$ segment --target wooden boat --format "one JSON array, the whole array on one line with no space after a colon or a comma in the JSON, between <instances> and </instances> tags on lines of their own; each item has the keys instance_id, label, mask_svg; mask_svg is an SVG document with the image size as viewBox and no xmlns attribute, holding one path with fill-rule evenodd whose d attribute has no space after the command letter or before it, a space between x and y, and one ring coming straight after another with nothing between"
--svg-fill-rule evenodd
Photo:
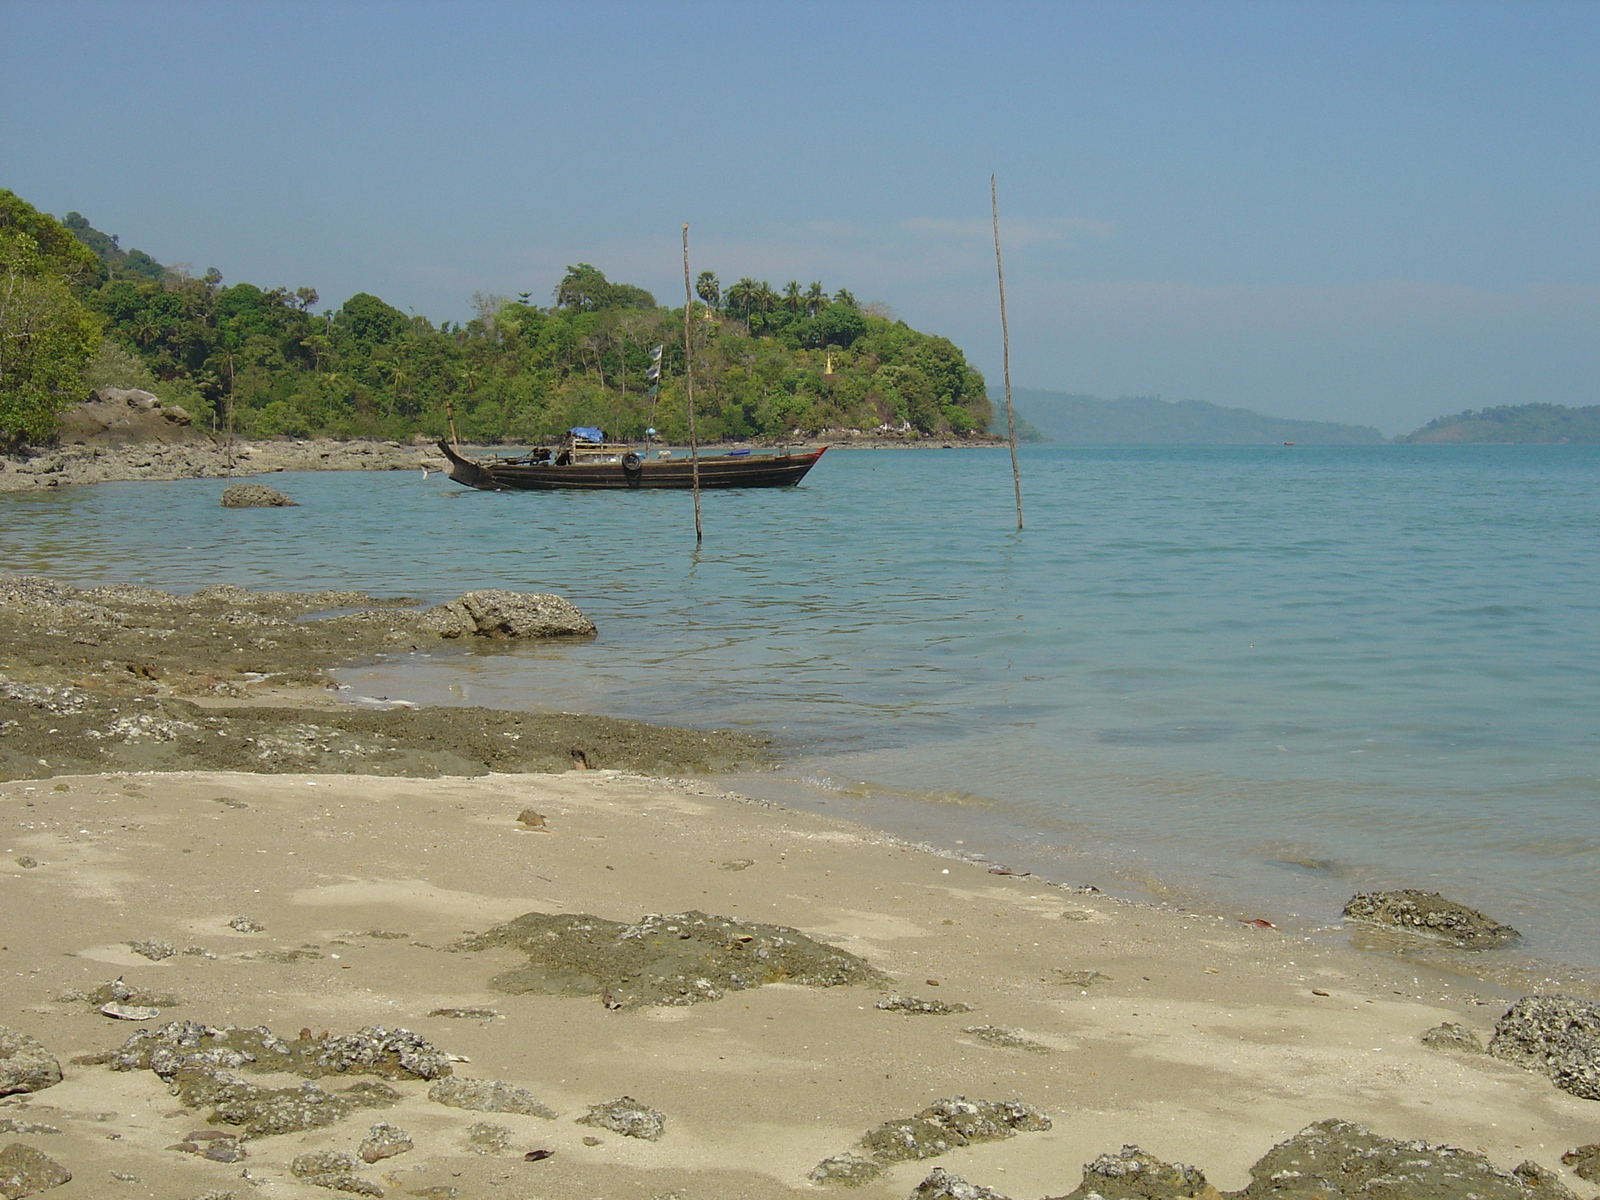
<instances>
[{"instance_id":1,"label":"wooden boat","mask_svg":"<svg viewBox=\"0 0 1600 1200\"><path fill-rule=\"evenodd\" d=\"M693 466L691 458L660 451L652 459L632 446L576 440L556 449L541 446L522 456L466 457L447 441L438 443L449 464L449 478L466 486L493 491L510 490L692 488ZM757 452L738 450L715 455L701 455L698 462L700 488L781 487L797 485L828 447L798 451Z\"/></svg>"}]
</instances>

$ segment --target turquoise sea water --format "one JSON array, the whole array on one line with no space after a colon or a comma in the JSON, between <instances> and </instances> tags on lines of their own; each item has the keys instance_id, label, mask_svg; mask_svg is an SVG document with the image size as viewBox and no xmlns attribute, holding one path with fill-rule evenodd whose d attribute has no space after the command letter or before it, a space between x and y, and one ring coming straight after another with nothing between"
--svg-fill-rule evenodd
<instances>
[{"instance_id":1,"label":"turquoise sea water","mask_svg":"<svg viewBox=\"0 0 1600 1200\"><path fill-rule=\"evenodd\" d=\"M1027 530L1016 533L1005 451L829 452L800 489L706 494L706 542L697 555L687 494L488 494L411 473L307 473L273 477L302 508L222 511L219 480L123 484L0 497L0 567L82 582L135 581L181 590L223 580L254 588L352 587L437 601L477 586L559 591L591 614L602 632L593 644L487 652L452 649L347 672L358 691L420 701L584 710L696 725L740 725L776 735L787 759L777 776L744 784L1074 881L1167 894L1295 926L1332 921L1352 891L1385 885L1439 889L1519 926L1538 957L1600 967L1600 447L1067 447L1022 449Z\"/></svg>"}]
</instances>

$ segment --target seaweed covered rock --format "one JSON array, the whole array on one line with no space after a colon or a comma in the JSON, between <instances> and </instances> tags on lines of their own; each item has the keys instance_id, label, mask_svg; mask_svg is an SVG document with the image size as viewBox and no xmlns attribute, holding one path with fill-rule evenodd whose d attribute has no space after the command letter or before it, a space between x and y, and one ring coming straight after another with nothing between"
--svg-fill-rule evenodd
<instances>
[{"instance_id":1,"label":"seaweed covered rock","mask_svg":"<svg viewBox=\"0 0 1600 1200\"><path fill-rule=\"evenodd\" d=\"M289 1164L292 1176L312 1185L353 1194L382 1197L384 1193L381 1188L355 1174L358 1165L348 1154L335 1151L315 1151L299 1155Z\"/></svg>"},{"instance_id":2,"label":"seaweed covered rock","mask_svg":"<svg viewBox=\"0 0 1600 1200\"><path fill-rule=\"evenodd\" d=\"M1411 889L1357 894L1344 906L1343 914L1346 918L1400 929L1448 940L1463 948L1482 949L1504 945L1519 938L1519 932L1510 926L1498 922L1479 911L1434 893Z\"/></svg>"},{"instance_id":3,"label":"seaweed covered rock","mask_svg":"<svg viewBox=\"0 0 1600 1200\"><path fill-rule=\"evenodd\" d=\"M298 506L296 502L283 493L266 485L250 483L242 483L229 486L224 490L220 502L221 506L233 508Z\"/></svg>"},{"instance_id":4,"label":"seaweed covered rock","mask_svg":"<svg viewBox=\"0 0 1600 1200\"><path fill-rule=\"evenodd\" d=\"M1517 1001L1498 1021L1488 1048L1490 1054L1521 1066L1547 1074L1557 1087L1583 1099L1600 1100L1600 1002L1551 994L1536 994Z\"/></svg>"},{"instance_id":5,"label":"seaweed covered rock","mask_svg":"<svg viewBox=\"0 0 1600 1200\"><path fill-rule=\"evenodd\" d=\"M584 614L564 598L546 593L519 593L501 589L484 589L465 593L456 600L426 610L421 618L423 628L445 638L472 636L495 638L542 638L562 636L593 636L597 628Z\"/></svg>"},{"instance_id":6,"label":"seaweed covered rock","mask_svg":"<svg viewBox=\"0 0 1600 1200\"><path fill-rule=\"evenodd\" d=\"M1547 1173L1527 1163L1510 1172L1497 1171L1482 1155L1467 1150L1417 1141L1400 1141L1375 1135L1359 1124L1332 1119L1316 1122L1268 1152L1250 1168L1251 1184L1234 1195L1239 1200L1467 1200L1573 1200L1573 1194Z\"/></svg>"},{"instance_id":7,"label":"seaweed covered rock","mask_svg":"<svg viewBox=\"0 0 1600 1200\"><path fill-rule=\"evenodd\" d=\"M477 951L500 946L513 947L528 955L529 963L491 979L491 986L509 993L599 995L608 1008L630 1008L646 1005L687 1005L721 998L727 992L780 982L826 987L859 984L882 986L888 979L854 954L816 941L789 927L746 922L693 911L672 915L648 915L632 926L585 914L526 914L457 945L457 949Z\"/></svg>"},{"instance_id":8,"label":"seaweed covered rock","mask_svg":"<svg viewBox=\"0 0 1600 1200\"><path fill-rule=\"evenodd\" d=\"M391 1124L381 1122L371 1126L368 1137L363 1140L358 1148L359 1157L366 1163L370 1164L411 1151L415 1145L407 1132Z\"/></svg>"},{"instance_id":9,"label":"seaweed covered rock","mask_svg":"<svg viewBox=\"0 0 1600 1200\"><path fill-rule=\"evenodd\" d=\"M963 1178L936 1167L911 1193L909 1200L1009 1200L1005 1196L988 1188L970 1183Z\"/></svg>"},{"instance_id":10,"label":"seaweed covered rock","mask_svg":"<svg viewBox=\"0 0 1600 1200\"><path fill-rule=\"evenodd\" d=\"M663 1114L627 1096L615 1100L590 1106L588 1114L577 1119L577 1123L608 1130L625 1136L654 1141L659 1140L665 1132L665 1118Z\"/></svg>"},{"instance_id":11,"label":"seaweed covered rock","mask_svg":"<svg viewBox=\"0 0 1600 1200\"><path fill-rule=\"evenodd\" d=\"M1422 1044L1434 1049L1459 1051L1470 1053L1484 1053L1484 1047L1475 1032L1456 1022L1444 1022L1425 1031L1420 1037Z\"/></svg>"},{"instance_id":12,"label":"seaweed covered rock","mask_svg":"<svg viewBox=\"0 0 1600 1200\"><path fill-rule=\"evenodd\" d=\"M289 1043L264 1026L250 1028L214 1027L191 1021L179 1021L133 1034L108 1060L113 1070L149 1069L169 1080L183 1069L211 1069L288 1072L312 1079L335 1074L369 1074L392 1079L434 1079L451 1073L449 1056L418 1035L407 1030L370 1026L348 1035L319 1038L304 1036Z\"/></svg>"},{"instance_id":13,"label":"seaweed covered rock","mask_svg":"<svg viewBox=\"0 0 1600 1200\"><path fill-rule=\"evenodd\" d=\"M554 1120L557 1114L526 1090L497 1080L469 1079L453 1076L434 1081L427 1094L430 1100L443 1105L476 1111L517 1113Z\"/></svg>"},{"instance_id":14,"label":"seaweed covered rock","mask_svg":"<svg viewBox=\"0 0 1600 1200\"><path fill-rule=\"evenodd\" d=\"M71 1173L44 1153L23 1143L13 1143L0 1150L0 1196L8 1200L19 1200L67 1183L72 1179Z\"/></svg>"},{"instance_id":15,"label":"seaweed covered rock","mask_svg":"<svg viewBox=\"0 0 1600 1200\"><path fill-rule=\"evenodd\" d=\"M1575 1174L1589 1182L1600 1182L1600 1144L1588 1144L1562 1154L1562 1163L1572 1169Z\"/></svg>"},{"instance_id":16,"label":"seaweed covered rock","mask_svg":"<svg viewBox=\"0 0 1600 1200\"><path fill-rule=\"evenodd\" d=\"M1182 1163L1167 1163L1143 1151L1136 1145L1124 1145L1119 1152L1103 1154L1083 1167L1083 1178L1078 1188L1059 1200L1174 1200L1212 1194L1203 1173L1197 1168Z\"/></svg>"},{"instance_id":17,"label":"seaweed covered rock","mask_svg":"<svg viewBox=\"0 0 1600 1200\"><path fill-rule=\"evenodd\" d=\"M874 1003L874 1009L897 1012L908 1015L945 1015L972 1012L972 1007L964 1003L943 1001L896 994L881 999Z\"/></svg>"},{"instance_id":18,"label":"seaweed covered rock","mask_svg":"<svg viewBox=\"0 0 1600 1200\"><path fill-rule=\"evenodd\" d=\"M1045 1131L1051 1128L1051 1120L1039 1110L1020 1101L975 1101L959 1096L936 1101L910 1118L888 1121L865 1134L857 1144L873 1158L884 1163L919 1160L937 1156L955 1148L976 1143L1007 1139L1022 1131Z\"/></svg>"},{"instance_id":19,"label":"seaweed covered rock","mask_svg":"<svg viewBox=\"0 0 1600 1200\"><path fill-rule=\"evenodd\" d=\"M851 1188L864 1186L881 1176L886 1170L884 1163L848 1151L822 1160L809 1172L808 1177L813 1183Z\"/></svg>"},{"instance_id":20,"label":"seaweed covered rock","mask_svg":"<svg viewBox=\"0 0 1600 1200\"><path fill-rule=\"evenodd\" d=\"M0 1026L0 1096L41 1091L62 1081L62 1073L59 1061L45 1049L43 1045L29 1035Z\"/></svg>"}]
</instances>

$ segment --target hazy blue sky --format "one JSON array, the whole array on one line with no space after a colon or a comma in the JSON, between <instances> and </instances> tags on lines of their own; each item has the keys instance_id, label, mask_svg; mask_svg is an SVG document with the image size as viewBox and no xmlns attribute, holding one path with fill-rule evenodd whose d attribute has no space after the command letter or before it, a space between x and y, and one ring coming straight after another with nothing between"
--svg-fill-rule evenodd
<instances>
[{"instance_id":1,"label":"hazy blue sky","mask_svg":"<svg viewBox=\"0 0 1600 1200\"><path fill-rule=\"evenodd\" d=\"M1534 400L1600 403L1600 3L887 3L446 3L0 0L0 183L58 217L71 209L157 258L263 285L314 286L331 306L362 290L437 320L465 318L473 291L549 295L566 264L581 261L680 301L679 224L690 221L694 269L848 288L955 342L998 384L1000 352L988 218L988 174L1000 176L1015 384L1105 395L1156 393L1405 431L1444 411Z\"/></svg>"}]
</instances>

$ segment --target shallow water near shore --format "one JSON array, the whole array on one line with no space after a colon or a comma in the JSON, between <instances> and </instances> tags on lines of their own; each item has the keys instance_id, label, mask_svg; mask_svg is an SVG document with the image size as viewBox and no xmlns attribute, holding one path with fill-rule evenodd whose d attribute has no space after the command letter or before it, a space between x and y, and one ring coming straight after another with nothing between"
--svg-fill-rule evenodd
<instances>
[{"instance_id":1,"label":"shallow water near shore","mask_svg":"<svg viewBox=\"0 0 1600 1200\"><path fill-rule=\"evenodd\" d=\"M1005 451L830 451L800 489L706 494L706 543L696 554L687 494L489 494L401 472L280 474L268 480L302 504L294 509L220 510L220 480L120 484L0 497L0 567L82 583L141 582L182 591L221 580L259 589L357 588L436 601L479 586L559 591L600 624L594 644L412 655L344 673L359 692L418 701L591 711L673 723L738 726L778 736L788 758L772 792L1067 879L1208 903L1302 927L1332 921L1352 891L1400 885L1440 890L1523 929L1531 955L1600 968L1600 447L1041 447L1022 450L1027 530L1016 533Z\"/></svg>"}]
</instances>

